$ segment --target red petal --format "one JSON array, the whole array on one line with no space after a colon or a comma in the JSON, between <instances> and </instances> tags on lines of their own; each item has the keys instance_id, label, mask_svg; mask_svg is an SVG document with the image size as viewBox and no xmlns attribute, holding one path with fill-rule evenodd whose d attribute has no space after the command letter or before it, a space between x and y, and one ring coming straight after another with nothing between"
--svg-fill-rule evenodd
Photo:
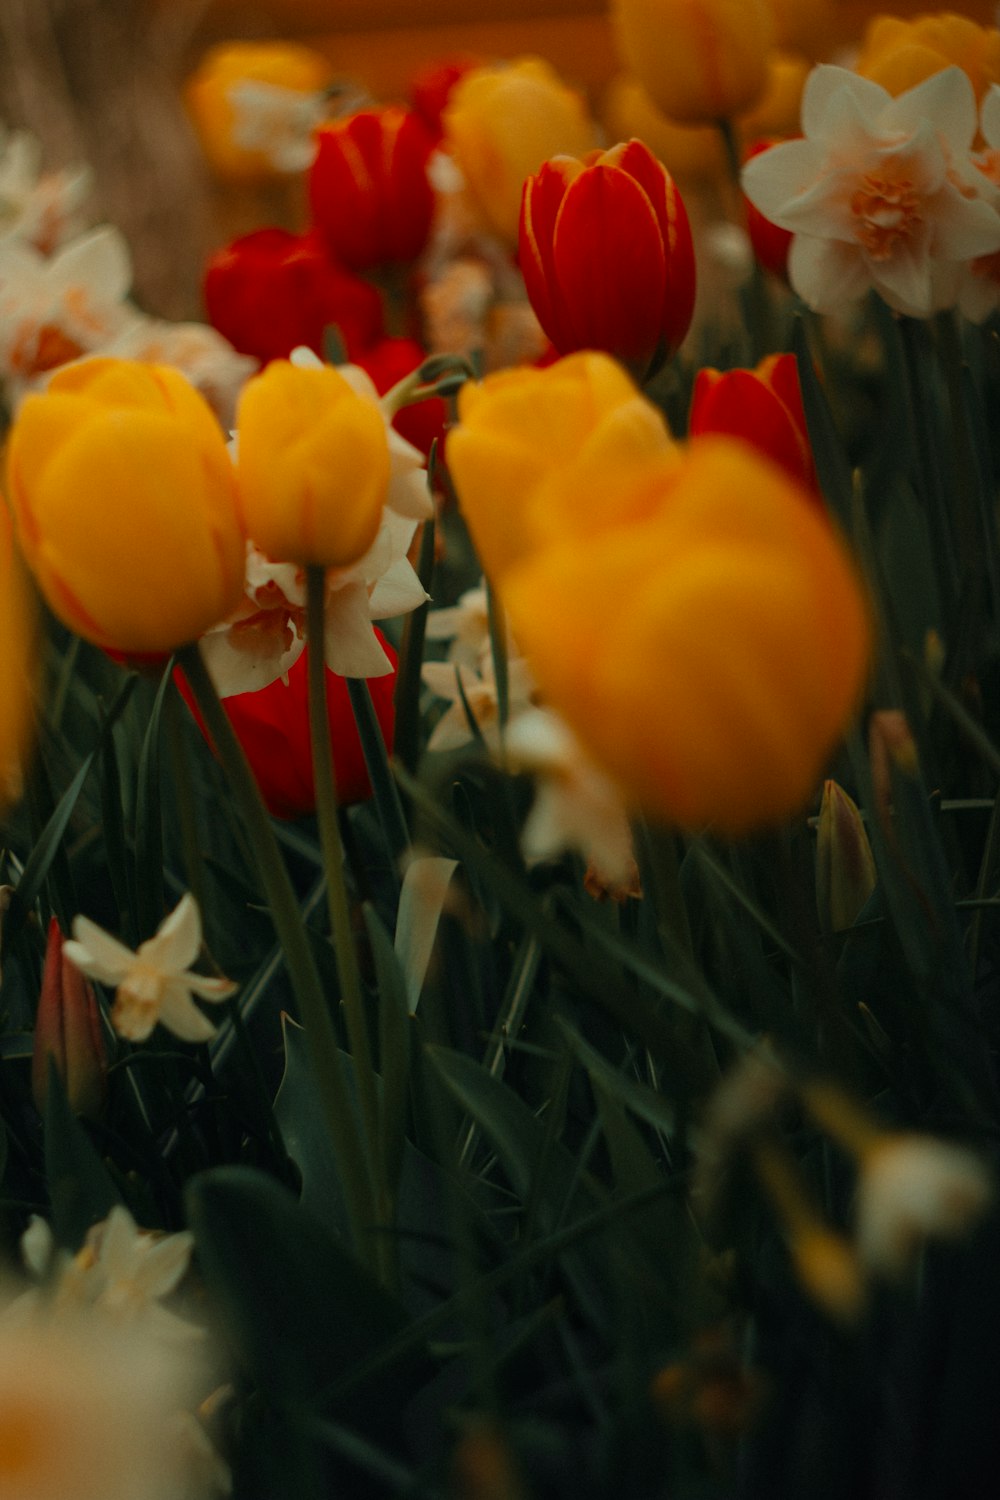
<instances>
[{"instance_id":1,"label":"red petal","mask_svg":"<svg viewBox=\"0 0 1000 1500\"><path fill-rule=\"evenodd\" d=\"M553 255L556 220L572 177L566 159L555 158L543 164L537 173L526 179L522 194L519 233L518 261L524 279L529 300L543 330L561 354L577 348L563 309Z\"/></svg>"}]
</instances>

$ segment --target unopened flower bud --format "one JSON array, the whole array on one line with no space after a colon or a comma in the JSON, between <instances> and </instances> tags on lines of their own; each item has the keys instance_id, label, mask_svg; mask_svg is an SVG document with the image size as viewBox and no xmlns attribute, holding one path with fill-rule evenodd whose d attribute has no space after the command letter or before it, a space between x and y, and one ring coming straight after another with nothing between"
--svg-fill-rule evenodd
<instances>
[{"instance_id":1,"label":"unopened flower bud","mask_svg":"<svg viewBox=\"0 0 1000 1500\"><path fill-rule=\"evenodd\" d=\"M869 839L859 810L852 798L834 780L826 780L817 829L816 872L816 893L819 918L824 930L838 932L851 928L875 887L877 876Z\"/></svg>"},{"instance_id":2,"label":"unopened flower bud","mask_svg":"<svg viewBox=\"0 0 1000 1500\"><path fill-rule=\"evenodd\" d=\"M37 1012L32 1067L32 1094L37 1107L43 1112L47 1091L49 1058L53 1059L64 1085L71 1110L88 1119L96 1118L104 1107L107 1083L107 1060L99 1008L91 985L63 954L63 934L53 917L49 927L40 998Z\"/></svg>"}]
</instances>

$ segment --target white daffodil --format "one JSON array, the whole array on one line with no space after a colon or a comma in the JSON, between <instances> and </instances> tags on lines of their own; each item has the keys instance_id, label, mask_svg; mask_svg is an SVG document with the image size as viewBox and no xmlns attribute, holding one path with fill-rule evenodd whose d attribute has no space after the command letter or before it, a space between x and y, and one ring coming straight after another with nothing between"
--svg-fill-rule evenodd
<instances>
[{"instance_id":1,"label":"white daffodil","mask_svg":"<svg viewBox=\"0 0 1000 1500\"><path fill-rule=\"evenodd\" d=\"M92 174L88 168L80 166L47 173L42 172L42 147L40 141L28 131L4 132L0 127L0 244L12 241L27 245L46 257L84 228L80 209L91 188Z\"/></svg>"},{"instance_id":2,"label":"white daffodil","mask_svg":"<svg viewBox=\"0 0 1000 1500\"><path fill-rule=\"evenodd\" d=\"M435 726L426 747L432 751L456 749L474 739L474 732L469 722L466 704L488 747L497 749L500 738L498 690L492 661L486 659L478 670L460 663L434 662L424 663L421 673L422 680L435 696L448 700L450 705ZM507 662L508 686L508 712L511 723L520 712L530 706L536 687L524 658L513 658Z\"/></svg>"},{"instance_id":3,"label":"white daffodil","mask_svg":"<svg viewBox=\"0 0 1000 1500\"><path fill-rule=\"evenodd\" d=\"M233 110L231 131L233 144L245 150L263 153L278 172L299 173L308 170L315 156L316 148L314 132L330 112L325 92L308 93L259 80L241 79L227 90L227 98Z\"/></svg>"},{"instance_id":4,"label":"white daffodil","mask_svg":"<svg viewBox=\"0 0 1000 1500\"><path fill-rule=\"evenodd\" d=\"M529 861L550 859L569 849L579 852L588 863L592 884L610 895L638 893L638 872L628 815L619 789L587 756L567 725L551 710L538 708L522 713L510 727L504 742L509 767L537 774L538 792L522 833L522 850Z\"/></svg>"},{"instance_id":5,"label":"white daffodil","mask_svg":"<svg viewBox=\"0 0 1000 1500\"><path fill-rule=\"evenodd\" d=\"M1000 250L979 256L954 268L951 272L947 288L962 314L973 322L982 323L1000 304ZM975 163L992 192L991 200L1000 211L1000 87L992 85L983 100L980 115L980 131L987 148L974 156Z\"/></svg>"},{"instance_id":6,"label":"white daffodil","mask_svg":"<svg viewBox=\"0 0 1000 1500\"><path fill-rule=\"evenodd\" d=\"M793 233L788 275L795 291L817 312L833 312L873 288L898 312L923 318L954 298L949 271L1000 250L1000 218L993 206L997 193L973 162L971 148L978 124L974 92L966 75L958 68L947 69L894 98L880 86L841 68L825 65L812 70L802 100L802 139L786 142L756 156L743 168L743 188L748 198L769 220Z\"/></svg>"},{"instance_id":7,"label":"white daffodil","mask_svg":"<svg viewBox=\"0 0 1000 1500\"><path fill-rule=\"evenodd\" d=\"M447 657L447 661L477 668L491 651L489 600L485 579L478 586L463 593L455 605L432 610L428 615L426 625L426 639L434 641L450 641ZM509 629L506 633L507 656L510 660L518 655Z\"/></svg>"},{"instance_id":8,"label":"white daffodil","mask_svg":"<svg viewBox=\"0 0 1000 1500\"><path fill-rule=\"evenodd\" d=\"M972 1226L993 1198L993 1183L982 1161L968 1150L922 1135L889 1134L863 1153L857 1204L857 1246L862 1259L871 1269L892 1277L904 1273L925 1237L958 1238Z\"/></svg>"},{"instance_id":9,"label":"white daffodil","mask_svg":"<svg viewBox=\"0 0 1000 1500\"><path fill-rule=\"evenodd\" d=\"M47 1283L44 1298L33 1289L17 1300L16 1310L29 1303L35 1316L47 1309L56 1312L65 1305L98 1308L115 1322L139 1324L153 1336L175 1343L204 1338L204 1330L169 1311L161 1302L175 1291L188 1270L194 1242L192 1233L161 1234L139 1229L127 1210L118 1204L105 1220L91 1228L81 1249L73 1256L56 1250L50 1226L38 1216L33 1217L21 1240L22 1260L35 1281Z\"/></svg>"},{"instance_id":10,"label":"white daffodil","mask_svg":"<svg viewBox=\"0 0 1000 1500\"><path fill-rule=\"evenodd\" d=\"M64 944L63 955L88 977L117 989L110 1019L119 1034L132 1041L146 1040L158 1022L184 1041L205 1042L215 1034L215 1028L194 1002L193 995L217 1003L232 994L237 987L229 979L204 977L189 970L202 946L201 918L194 898L188 892L155 933L135 953L86 917L77 916L73 923L73 937Z\"/></svg>"},{"instance_id":11,"label":"white daffodil","mask_svg":"<svg viewBox=\"0 0 1000 1500\"><path fill-rule=\"evenodd\" d=\"M108 345L140 316L126 300L131 280L131 258L125 238L113 226L103 226L75 239L47 259L27 245L10 243L0 246L0 370L16 400L58 366Z\"/></svg>"}]
</instances>

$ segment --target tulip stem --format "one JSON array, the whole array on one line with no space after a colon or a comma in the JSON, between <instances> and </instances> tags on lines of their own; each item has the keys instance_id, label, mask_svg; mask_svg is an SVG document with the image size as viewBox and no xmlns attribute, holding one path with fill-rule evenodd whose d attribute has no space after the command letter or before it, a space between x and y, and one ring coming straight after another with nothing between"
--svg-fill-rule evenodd
<instances>
[{"instance_id":1,"label":"tulip stem","mask_svg":"<svg viewBox=\"0 0 1000 1500\"><path fill-rule=\"evenodd\" d=\"M294 890L268 814L251 771L202 658L197 643L181 647L177 655L237 803L254 856L305 1029L309 1037L314 1072L339 1171L353 1242L360 1259L372 1252L369 1238L374 1222L369 1176L351 1105L346 1072L327 1003Z\"/></svg>"},{"instance_id":2,"label":"tulip stem","mask_svg":"<svg viewBox=\"0 0 1000 1500\"><path fill-rule=\"evenodd\" d=\"M324 652L326 572L322 566L307 567L308 704L317 816L326 880L331 931L361 1111L368 1147L368 1162L377 1179L371 1185L380 1209L384 1210L386 1199L379 1169L379 1108L361 979L351 922L350 906L344 871L344 851L339 825L327 696L327 675Z\"/></svg>"},{"instance_id":3,"label":"tulip stem","mask_svg":"<svg viewBox=\"0 0 1000 1500\"><path fill-rule=\"evenodd\" d=\"M770 296L763 271L754 255L749 280L742 289L742 297L751 345L751 362L756 362L770 351L773 340ZM732 119L719 119L717 123L723 146L734 198L733 217L742 229L747 229L747 212L742 187L742 161L739 141Z\"/></svg>"}]
</instances>

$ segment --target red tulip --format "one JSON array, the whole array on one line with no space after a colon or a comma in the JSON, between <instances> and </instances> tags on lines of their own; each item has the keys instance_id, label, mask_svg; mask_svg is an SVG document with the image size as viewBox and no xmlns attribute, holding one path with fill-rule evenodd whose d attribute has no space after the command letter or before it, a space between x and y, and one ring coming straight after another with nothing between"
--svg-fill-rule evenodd
<instances>
[{"instance_id":1,"label":"red tulip","mask_svg":"<svg viewBox=\"0 0 1000 1500\"><path fill-rule=\"evenodd\" d=\"M695 261L687 213L673 179L643 143L632 139L584 163L570 157L554 157L524 183L518 254L530 301L543 328L561 355L584 349L605 351L617 357L641 378L649 376L679 347L690 325L695 295Z\"/></svg>"},{"instance_id":2,"label":"red tulip","mask_svg":"<svg viewBox=\"0 0 1000 1500\"><path fill-rule=\"evenodd\" d=\"M689 423L690 436L716 432L740 438L780 465L798 482L818 494L818 487L808 435L795 357L791 354L767 356L754 370L737 369L722 373L712 369L702 369L695 379Z\"/></svg>"},{"instance_id":3,"label":"red tulip","mask_svg":"<svg viewBox=\"0 0 1000 1500\"><path fill-rule=\"evenodd\" d=\"M246 234L215 254L208 263L204 283L204 297L210 322L239 350L265 361L287 357L296 346L306 345L322 356L324 330L332 325L338 329L349 358L354 358L382 335L382 305L377 289L334 264L316 233L297 235L275 227Z\"/></svg>"},{"instance_id":4,"label":"red tulip","mask_svg":"<svg viewBox=\"0 0 1000 1500\"><path fill-rule=\"evenodd\" d=\"M288 686L279 679L256 691L223 698L223 706L246 755L268 810L278 818L295 818L315 811L316 798L308 720L307 649L288 672ZM340 805L350 805L371 796L371 788L345 679L327 670L327 697L337 795ZM383 676L370 679L368 684L384 742L391 749L394 721L393 701L395 670ZM204 734L204 725L182 673L175 674L179 688ZM396 663L391 646L376 632L387 654Z\"/></svg>"},{"instance_id":5,"label":"red tulip","mask_svg":"<svg viewBox=\"0 0 1000 1500\"><path fill-rule=\"evenodd\" d=\"M755 258L763 269L787 282L788 255L793 236L791 232L780 227L769 220L744 195L744 203L748 233ZM762 140L751 145L744 154L744 162L779 143L773 140Z\"/></svg>"},{"instance_id":6,"label":"red tulip","mask_svg":"<svg viewBox=\"0 0 1000 1500\"><path fill-rule=\"evenodd\" d=\"M358 357L357 362L369 375L381 396L422 364L427 356L419 344L411 339L396 337L382 339ZM447 405L443 398L433 397L402 408L393 419L393 428L428 457L434 439L442 441L447 414Z\"/></svg>"},{"instance_id":7,"label":"red tulip","mask_svg":"<svg viewBox=\"0 0 1000 1500\"><path fill-rule=\"evenodd\" d=\"M435 144L427 127L417 115L399 105L364 111L321 127L316 133L317 151L308 181L312 217L332 256L352 270L367 270L389 263L411 264L420 254L428 238L435 205L434 194L427 175L427 162Z\"/></svg>"},{"instance_id":8,"label":"red tulip","mask_svg":"<svg viewBox=\"0 0 1000 1500\"><path fill-rule=\"evenodd\" d=\"M95 1119L103 1108L107 1090L107 1057L99 1009L92 987L80 971L63 956L63 935L54 916L50 922L35 1029L31 1076L33 1098L39 1110L44 1110L47 1091L49 1062L53 1061L63 1082L71 1109L85 1118Z\"/></svg>"},{"instance_id":9,"label":"red tulip","mask_svg":"<svg viewBox=\"0 0 1000 1500\"><path fill-rule=\"evenodd\" d=\"M413 108L427 126L435 140L440 140L443 134L442 116L452 90L459 80L468 72L483 65L483 59L470 54L452 56L425 67L412 80L410 88L410 99Z\"/></svg>"}]
</instances>

